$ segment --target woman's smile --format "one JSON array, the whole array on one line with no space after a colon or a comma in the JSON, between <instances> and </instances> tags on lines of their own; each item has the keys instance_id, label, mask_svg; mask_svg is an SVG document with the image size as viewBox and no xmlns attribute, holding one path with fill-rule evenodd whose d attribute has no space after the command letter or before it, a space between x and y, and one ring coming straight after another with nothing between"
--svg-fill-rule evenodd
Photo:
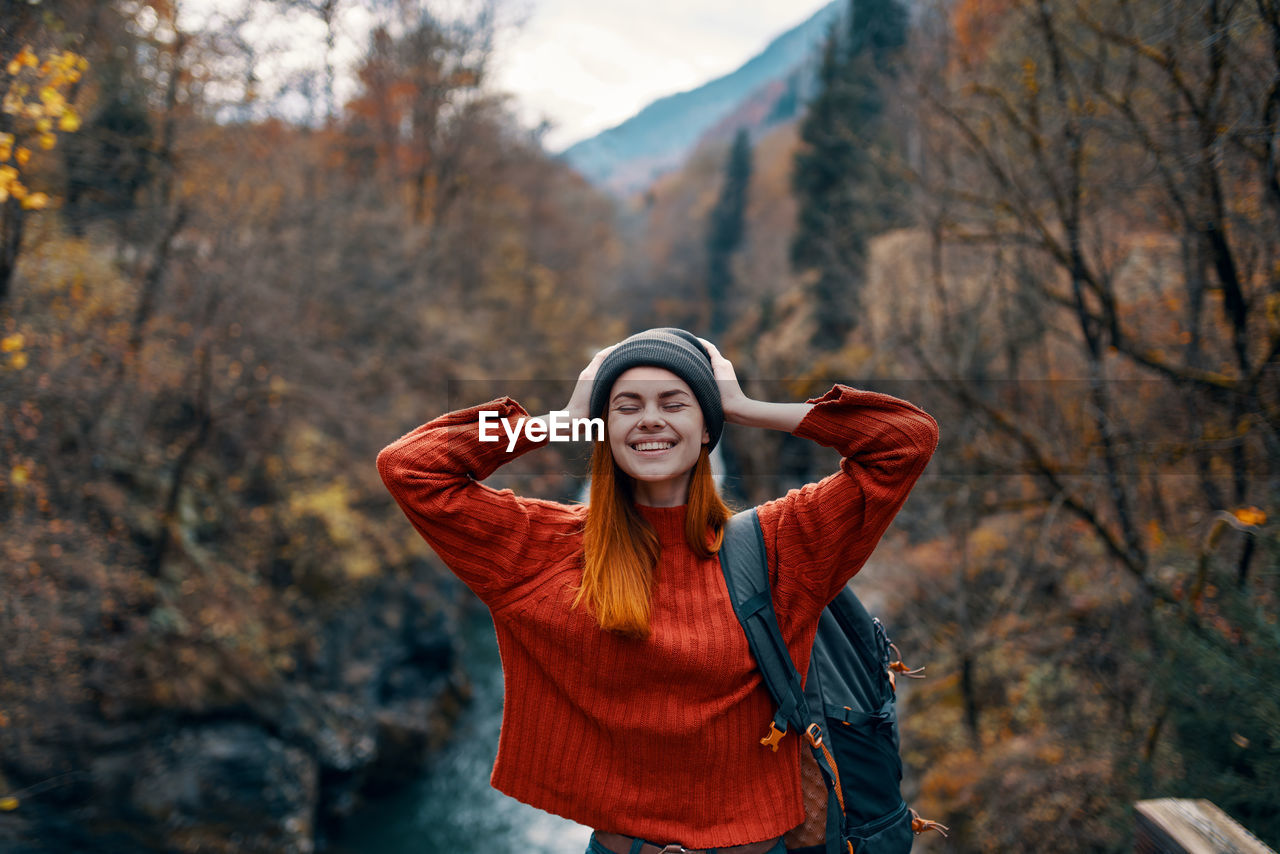
<instances>
[{"instance_id":1,"label":"woman's smile","mask_svg":"<svg viewBox=\"0 0 1280 854\"><path fill-rule=\"evenodd\" d=\"M673 449L677 443L677 440L645 440L631 445L633 450L646 456L657 456L664 452Z\"/></svg>"}]
</instances>

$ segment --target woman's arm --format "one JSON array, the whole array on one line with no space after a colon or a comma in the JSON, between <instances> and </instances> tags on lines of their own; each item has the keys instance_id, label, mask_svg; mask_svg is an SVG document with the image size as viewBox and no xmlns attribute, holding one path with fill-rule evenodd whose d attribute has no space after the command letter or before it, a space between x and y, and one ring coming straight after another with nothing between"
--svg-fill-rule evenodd
<instances>
[{"instance_id":1,"label":"woman's arm","mask_svg":"<svg viewBox=\"0 0 1280 854\"><path fill-rule=\"evenodd\" d=\"M720 389L722 404L726 422L747 426L793 432L813 407L813 403L779 403L759 401L747 397L742 390L732 365L710 341L699 338L710 354L714 376Z\"/></svg>"},{"instance_id":2,"label":"woman's arm","mask_svg":"<svg viewBox=\"0 0 1280 854\"><path fill-rule=\"evenodd\" d=\"M910 403L887 395L838 385L812 402L813 408L792 433L841 452L840 471L759 507L767 542L772 538L771 560L777 572L777 595L811 599L821 607L830 601L867 560L925 468L937 445L938 429L933 418Z\"/></svg>"},{"instance_id":3,"label":"woman's arm","mask_svg":"<svg viewBox=\"0 0 1280 854\"><path fill-rule=\"evenodd\" d=\"M496 490L479 483L503 464L542 443L530 441L522 431L510 452L503 421L512 427L528 413L515 401L505 398L443 415L415 429L380 451L376 462L383 481L411 523L445 563L494 611L503 606L538 569L557 557L578 522L571 507L553 502L521 498L508 489ZM500 441L480 441L480 414L488 412L497 416L486 416L488 436L497 435Z\"/></svg>"},{"instance_id":4,"label":"woman's arm","mask_svg":"<svg viewBox=\"0 0 1280 854\"><path fill-rule=\"evenodd\" d=\"M843 458L838 472L759 507L780 616L789 601L808 600L811 606L824 607L864 564L920 476L937 445L937 424L931 416L909 403L890 396L837 385L824 396L804 403L773 403L751 400L742 392L731 365L709 342L705 342L711 355L716 378L720 384L727 422L786 431L839 451Z\"/></svg>"},{"instance_id":5,"label":"woman's arm","mask_svg":"<svg viewBox=\"0 0 1280 854\"><path fill-rule=\"evenodd\" d=\"M529 419L527 411L512 399L504 398L482 405L452 412L426 423L384 448L377 458L377 467L388 489L415 528L443 560L492 610L500 607L542 566L562 558L573 549L581 519L580 510L553 502L522 498L507 490L494 490L480 483L503 464L544 443L529 439L527 429L517 429L521 419L544 422L543 436L548 418ZM590 389L598 367L611 347L598 353L580 375L566 409L571 417L586 417Z\"/></svg>"}]
</instances>

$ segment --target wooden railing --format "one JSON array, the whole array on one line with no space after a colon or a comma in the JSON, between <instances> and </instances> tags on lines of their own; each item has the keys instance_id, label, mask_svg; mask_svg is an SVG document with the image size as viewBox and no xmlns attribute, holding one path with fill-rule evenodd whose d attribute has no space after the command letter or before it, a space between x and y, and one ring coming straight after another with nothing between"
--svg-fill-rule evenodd
<instances>
[{"instance_id":1,"label":"wooden railing","mask_svg":"<svg viewBox=\"0 0 1280 854\"><path fill-rule=\"evenodd\" d=\"M1157 799L1135 803L1136 840L1134 854L1277 854L1274 850L1257 839L1218 807L1206 800Z\"/></svg>"}]
</instances>

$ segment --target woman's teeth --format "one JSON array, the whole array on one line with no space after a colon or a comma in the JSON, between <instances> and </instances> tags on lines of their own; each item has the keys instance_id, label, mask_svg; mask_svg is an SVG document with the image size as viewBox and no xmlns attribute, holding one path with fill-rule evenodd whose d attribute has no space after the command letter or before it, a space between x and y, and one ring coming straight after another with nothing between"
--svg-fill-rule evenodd
<instances>
[{"instance_id":1,"label":"woman's teeth","mask_svg":"<svg viewBox=\"0 0 1280 854\"><path fill-rule=\"evenodd\" d=\"M674 446L674 442L646 442L633 445L633 448L638 451L646 451L665 450Z\"/></svg>"}]
</instances>

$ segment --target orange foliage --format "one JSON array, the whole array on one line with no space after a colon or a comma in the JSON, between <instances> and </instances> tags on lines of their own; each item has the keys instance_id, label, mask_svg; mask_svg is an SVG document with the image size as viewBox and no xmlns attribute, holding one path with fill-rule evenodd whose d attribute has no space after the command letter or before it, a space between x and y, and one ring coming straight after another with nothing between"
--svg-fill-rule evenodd
<instances>
[{"instance_id":1,"label":"orange foliage","mask_svg":"<svg viewBox=\"0 0 1280 854\"><path fill-rule=\"evenodd\" d=\"M979 64L983 60L1005 26L1007 17L1017 5L1020 0L960 0L953 7L951 18L960 60L967 65Z\"/></svg>"},{"instance_id":2,"label":"orange foliage","mask_svg":"<svg viewBox=\"0 0 1280 854\"><path fill-rule=\"evenodd\" d=\"M0 87L4 94L0 110L9 117L6 123L12 132L0 132L0 204L12 197L25 209L43 209L49 205L50 198L45 192L32 192L20 177L31 159L33 147L46 151L55 148L58 132L73 133L80 129L81 118L67 98L68 92L80 79L89 66L86 57L71 51L50 51L42 62L30 45L23 47L5 63L4 72L9 78Z\"/></svg>"}]
</instances>

